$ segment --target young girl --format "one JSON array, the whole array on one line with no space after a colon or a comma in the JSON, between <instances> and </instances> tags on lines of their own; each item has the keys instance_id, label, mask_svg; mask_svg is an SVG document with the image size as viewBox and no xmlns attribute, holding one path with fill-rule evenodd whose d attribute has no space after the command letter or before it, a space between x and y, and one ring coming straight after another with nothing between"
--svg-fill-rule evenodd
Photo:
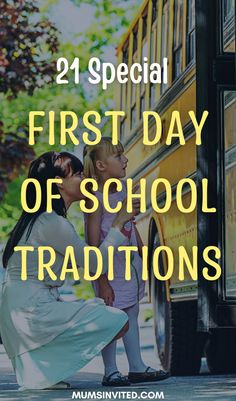
<instances>
[{"instance_id":1,"label":"young girl","mask_svg":"<svg viewBox=\"0 0 236 401\"><path fill-rule=\"evenodd\" d=\"M129 318L129 329L123 339L124 344L129 366L129 373L128 378L120 373L117 368L116 361L116 341L105 347L102 353L105 369L105 373L102 384L106 386L123 386L138 382L162 380L166 378L167 374L162 371L158 371L146 366L141 357L138 322L139 301L143 298L145 283L142 279L142 263L140 255L136 252L132 252L131 281L125 281L125 257L123 252L117 252L114 256L114 280L109 282L106 275L102 275L99 280L94 283L95 294L103 299L107 305L116 307L126 312ZM128 160L125 156L123 147L120 142L116 147L112 144L111 139L104 136L98 145L84 147L84 173L86 177L97 179L99 189L96 193L100 206L96 212L85 216L85 231L88 243L94 246L98 246L102 243L108 232L116 215L107 212L103 206L102 197L104 182L110 178L123 179L126 174L126 169ZM142 240L132 219L124 227L122 232L126 235L126 241L124 245L130 245L137 246L141 255ZM126 197L126 188L122 180L123 190L117 193L116 187L110 187L109 200L111 207L115 207L118 201L123 201Z\"/></svg>"}]
</instances>

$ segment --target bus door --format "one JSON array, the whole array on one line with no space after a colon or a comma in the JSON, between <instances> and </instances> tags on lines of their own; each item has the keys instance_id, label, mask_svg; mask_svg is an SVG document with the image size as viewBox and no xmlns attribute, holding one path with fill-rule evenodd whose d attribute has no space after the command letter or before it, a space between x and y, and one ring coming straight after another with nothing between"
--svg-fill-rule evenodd
<instances>
[{"instance_id":1,"label":"bus door","mask_svg":"<svg viewBox=\"0 0 236 401\"><path fill-rule=\"evenodd\" d=\"M199 265L198 306L198 330L210 332L221 328L228 330L236 327L236 96L235 63L235 0L196 0L196 27L197 53L196 57L197 101L197 114L199 119L202 114L203 110L209 110L209 115L202 136L202 145L197 147L197 176L198 184L204 178L208 178L209 183L208 194L208 205L216 208L216 213L203 213L201 209L201 195L199 200L198 213L198 242L200 261ZM220 265L223 271L218 281L210 281L203 278L202 269L206 264L202 256L204 249L209 246L219 247L220 252L220 259L215 259ZM215 275L215 267L208 274ZM211 258L218 256L212 251Z\"/></svg>"}]
</instances>

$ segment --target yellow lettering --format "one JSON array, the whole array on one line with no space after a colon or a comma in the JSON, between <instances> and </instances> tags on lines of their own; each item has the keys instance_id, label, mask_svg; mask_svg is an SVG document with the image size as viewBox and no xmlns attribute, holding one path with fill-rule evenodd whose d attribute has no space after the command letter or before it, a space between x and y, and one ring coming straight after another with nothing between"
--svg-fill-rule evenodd
<instances>
[{"instance_id":1,"label":"yellow lettering","mask_svg":"<svg viewBox=\"0 0 236 401\"><path fill-rule=\"evenodd\" d=\"M44 117L45 116L45 112L43 111L30 111L29 114L29 145L35 145L35 135L34 137L35 132L42 132L43 130L43 126L35 126L35 116L40 116Z\"/></svg>"},{"instance_id":2,"label":"yellow lettering","mask_svg":"<svg viewBox=\"0 0 236 401\"><path fill-rule=\"evenodd\" d=\"M89 118L90 116L94 115L96 124L100 124L101 122L101 118L100 114L96 111L92 111L92 110L86 112L83 117L83 122L86 128L88 128L88 130L92 132L96 135L95 139L91 140L89 140L89 136L88 132L85 131L83 134L83 140L85 144L90 145L94 145L98 144L101 140L101 132L99 128L90 123Z\"/></svg>"},{"instance_id":3,"label":"yellow lettering","mask_svg":"<svg viewBox=\"0 0 236 401\"><path fill-rule=\"evenodd\" d=\"M109 178L105 183L103 189L103 201L105 209L110 213L118 213L121 209L122 205L122 201L118 201L116 207L112 208L110 205L109 200L109 193L110 185L115 184L117 189L117 192L121 192L122 190L122 184L120 180L118 179Z\"/></svg>"},{"instance_id":4,"label":"yellow lettering","mask_svg":"<svg viewBox=\"0 0 236 401\"><path fill-rule=\"evenodd\" d=\"M202 211L206 213L214 213L216 212L216 208L215 207L209 208L208 205L208 180L209 179L206 178L202 179Z\"/></svg>"},{"instance_id":5,"label":"yellow lettering","mask_svg":"<svg viewBox=\"0 0 236 401\"><path fill-rule=\"evenodd\" d=\"M53 111L49 111L49 145L55 145L55 112Z\"/></svg>"},{"instance_id":6,"label":"yellow lettering","mask_svg":"<svg viewBox=\"0 0 236 401\"><path fill-rule=\"evenodd\" d=\"M114 247L112 246L108 246L108 264L107 277L109 281L115 280L114 279L114 262L113 264L114 258Z\"/></svg>"},{"instance_id":7,"label":"yellow lettering","mask_svg":"<svg viewBox=\"0 0 236 401\"><path fill-rule=\"evenodd\" d=\"M60 112L61 128L61 137L60 144L62 145L66 145L66 138L67 134L68 134L71 140L74 145L79 145L79 141L77 137L74 134L74 132L78 125L78 119L77 114L71 111L62 111ZM67 117L71 117L72 121L72 123L70 127L67 127Z\"/></svg>"},{"instance_id":8,"label":"yellow lettering","mask_svg":"<svg viewBox=\"0 0 236 401\"><path fill-rule=\"evenodd\" d=\"M154 275L158 280L162 281L166 281L170 279L173 273L174 269L174 261L173 254L170 248L166 246L158 246L155 250L153 254L153 271ZM161 251L165 252L167 259L167 271L165 275L163 277L160 273L159 268L159 259ZM163 258L163 255L160 256Z\"/></svg>"},{"instance_id":9,"label":"yellow lettering","mask_svg":"<svg viewBox=\"0 0 236 401\"><path fill-rule=\"evenodd\" d=\"M168 180L163 178L161 178L153 181L151 189L151 196L152 206L155 212L156 211L158 213L165 213L170 209L172 201L172 193L171 186ZM157 189L159 184L164 184L166 193L165 203L163 207L161 208L158 206L157 201Z\"/></svg>"},{"instance_id":10,"label":"yellow lettering","mask_svg":"<svg viewBox=\"0 0 236 401\"><path fill-rule=\"evenodd\" d=\"M147 281L149 277L148 262L148 246L143 246L142 249L142 280Z\"/></svg>"},{"instance_id":11,"label":"yellow lettering","mask_svg":"<svg viewBox=\"0 0 236 401\"><path fill-rule=\"evenodd\" d=\"M85 178L87 179L83 179L80 184L80 192L88 199L92 201L92 205L89 209L86 205L86 200L81 200L80 203L80 207L82 212L85 213L91 213L95 212L98 208L99 204L99 202L96 196L92 193L90 187L88 191L86 187L89 183L89 186L92 186L92 191L97 191L98 189L98 184L96 180L92 178Z\"/></svg>"},{"instance_id":12,"label":"yellow lettering","mask_svg":"<svg viewBox=\"0 0 236 401\"><path fill-rule=\"evenodd\" d=\"M45 269L49 276L53 281L57 280L57 276L56 275L52 270L51 268L54 264L56 260L56 253L54 249L52 247L48 246L39 246L38 249L38 279L39 281L43 281L45 277L44 272ZM44 257L45 253L49 253L49 259L47 258L49 260L44 260Z\"/></svg>"},{"instance_id":13,"label":"yellow lettering","mask_svg":"<svg viewBox=\"0 0 236 401\"><path fill-rule=\"evenodd\" d=\"M161 118L158 113L157 113L153 111L144 111L143 114L143 144L149 146L157 144L160 141L162 133L162 123ZM149 138L149 117L151 116L155 118L156 128L156 133L155 137L151 140Z\"/></svg>"},{"instance_id":14,"label":"yellow lettering","mask_svg":"<svg viewBox=\"0 0 236 401\"><path fill-rule=\"evenodd\" d=\"M27 178L29 179L24 180L22 184L21 191L21 203L23 210L27 212L28 213L34 213L38 211L40 207L42 198L40 182L39 184L38 180L31 178ZM31 208L28 207L27 200L26 191L27 193L27 188L29 184L33 184L35 188L36 197L35 198L35 203L33 207Z\"/></svg>"},{"instance_id":15,"label":"yellow lettering","mask_svg":"<svg viewBox=\"0 0 236 401\"><path fill-rule=\"evenodd\" d=\"M27 279L27 254L28 250L30 252L34 251L34 247L32 246L15 246L14 248L14 252L20 251L21 253L21 279L22 281L26 281Z\"/></svg>"},{"instance_id":16,"label":"yellow lettering","mask_svg":"<svg viewBox=\"0 0 236 401\"><path fill-rule=\"evenodd\" d=\"M180 117L180 113L177 111L173 111L171 118L168 134L167 133L166 145L171 145L172 139L174 137L180 138L179 139L180 146L181 145L185 145L185 140L182 126ZM177 132L174 132L175 126L175 124L177 128Z\"/></svg>"},{"instance_id":17,"label":"yellow lettering","mask_svg":"<svg viewBox=\"0 0 236 401\"><path fill-rule=\"evenodd\" d=\"M183 179L181 179L178 183L176 191L176 200L178 209L183 213L190 213L196 208L197 202L197 191L195 182L191 179L185 178ZM186 208L183 204L183 186L187 184L189 184L189 185L191 189L191 202L189 206L187 207Z\"/></svg>"},{"instance_id":18,"label":"yellow lettering","mask_svg":"<svg viewBox=\"0 0 236 401\"><path fill-rule=\"evenodd\" d=\"M208 275L209 269L208 267L204 267L202 272L205 279L209 281L214 281L218 279L221 275L221 266L210 258L208 254L212 251L215 253L215 257L216 259L220 259L221 257L221 252L219 248L215 246L209 246L205 248L203 252L203 258L205 261L207 263L215 269L215 275Z\"/></svg>"},{"instance_id":19,"label":"yellow lettering","mask_svg":"<svg viewBox=\"0 0 236 401\"><path fill-rule=\"evenodd\" d=\"M60 276L60 280L64 281L67 273L72 273L73 275L73 279L75 280L79 280L79 275L77 266L74 252L74 248L71 246L67 246L66 249L63 263ZM72 267L68 267L68 263L70 266Z\"/></svg>"},{"instance_id":20,"label":"yellow lettering","mask_svg":"<svg viewBox=\"0 0 236 401\"><path fill-rule=\"evenodd\" d=\"M59 194L52 194L52 185L55 184L60 184L64 181L62 179L58 179L54 178L55 179L48 179L47 182L47 212L51 213L53 209L52 208L52 200L55 199L60 199L61 197L61 195Z\"/></svg>"},{"instance_id":21,"label":"yellow lettering","mask_svg":"<svg viewBox=\"0 0 236 401\"><path fill-rule=\"evenodd\" d=\"M102 273L103 267L102 255L100 251L97 247L91 246L86 246L84 249L84 279L88 281L93 281L98 279ZM90 261L90 253L93 252L94 252L96 256L97 260L97 269L96 274L90 275L90 269L89 271Z\"/></svg>"},{"instance_id":22,"label":"yellow lettering","mask_svg":"<svg viewBox=\"0 0 236 401\"><path fill-rule=\"evenodd\" d=\"M198 277L198 247L193 245L192 250L192 255L193 262L191 263L188 255L185 248L181 245L179 248L179 280L184 282L185 278L184 269L184 265L186 265L190 275L192 279L196 281Z\"/></svg>"},{"instance_id":23,"label":"yellow lettering","mask_svg":"<svg viewBox=\"0 0 236 401\"><path fill-rule=\"evenodd\" d=\"M200 122L198 125L194 111L189 111L189 115L193 123L196 133L196 145L201 145L202 143L201 138L202 130L208 116L209 112L205 110L202 115L202 117Z\"/></svg>"},{"instance_id":24,"label":"yellow lettering","mask_svg":"<svg viewBox=\"0 0 236 401\"><path fill-rule=\"evenodd\" d=\"M133 199L140 199L140 212L142 213L146 212L146 179L144 178L140 179L140 193L133 193L133 180L130 178L128 178L126 184L127 182L127 211L128 213L132 213L133 209L132 202Z\"/></svg>"},{"instance_id":25,"label":"yellow lettering","mask_svg":"<svg viewBox=\"0 0 236 401\"><path fill-rule=\"evenodd\" d=\"M105 114L105 116L111 116L112 118L112 143L113 145L117 145L118 143L118 117L123 117L125 116L125 112L123 111L106 111Z\"/></svg>"},{"instance_id":26,"label":"yellow lettering","mask_svg":"<svg viewBox=\"0 0 236 401\"><path fill-rule=\"evenodd\" d=\"M136 246L119 246L118 249L118 251L124 251L125 253L125 279L126 281L130 281L131 279L131 253L132 251L136 252L138 251L138 247Z\"/></svg>"}]
</instances>

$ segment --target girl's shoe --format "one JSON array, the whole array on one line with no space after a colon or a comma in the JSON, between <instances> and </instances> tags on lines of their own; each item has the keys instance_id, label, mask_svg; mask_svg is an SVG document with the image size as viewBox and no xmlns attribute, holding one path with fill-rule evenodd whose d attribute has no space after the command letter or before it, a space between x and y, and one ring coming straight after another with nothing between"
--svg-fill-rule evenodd
<instances>
[{"instance_id":1,"label":"girl's shoe","mask_svg":"<svg viewBox=\"0 0 236 401\"><path fill-rule=\"evenodd\" d=\"M114 372L109 375L110 376L104 376L103 378L102 385L105 386L114 386L118 387L125 386L130 386L130 382L127 376L123 376L119 371L114 371Z\"/></svg>"},{"instance_id":2,"label":"girl's shoe","mask_svg":"<svg viewBox=\"0 0 236 401\"><path fill-rule=\"evenodd\" d=\"M154 371L150 370L150 367L148 367L145 372L131 372L128 374L128 378L131 383L137 383L148 382L164 380L168 378L169 377L169 373L161 370L157 371Z\"/></svg>"}]
</instances>

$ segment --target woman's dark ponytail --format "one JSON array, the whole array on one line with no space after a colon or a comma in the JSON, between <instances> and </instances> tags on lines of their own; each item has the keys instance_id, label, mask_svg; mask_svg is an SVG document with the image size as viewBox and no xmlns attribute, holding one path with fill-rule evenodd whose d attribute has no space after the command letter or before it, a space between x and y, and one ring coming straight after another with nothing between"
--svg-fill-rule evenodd
<instances>
[{"instance_id":1,"label":"woman's dark ponytail","mask_svg":"<svg viewBox=\"0 0 236 401\"><path fill-rule=\"evenodd\" d=\"M78 159L72 154L65 152L60 153L52 152L47 152L31 163L29 171L28 178L35 178L40 184L42 197L41 204L37 212L31 213L24 211L22 213L19 220L11 233L3 254L3 265L6 269L10 256L11 257L14 251L14 248L18 243L28 226L27 235L27 240L37 218L41 214L46 211L47 205L47 179L54 178L57 176L64 178L72 171L72 173L80 172L83 170L83 166L79 159ZM27 205L31 209L35 206L36 194L34 183L29 183L27 187L26 198ZM52 208L58 215L66 217L66 209L64 201L62 197L58 199L52 199ZM52 189L52 194L60 194L59 190L56 184L53 184Z\"/></svg>"}]
</instances>

